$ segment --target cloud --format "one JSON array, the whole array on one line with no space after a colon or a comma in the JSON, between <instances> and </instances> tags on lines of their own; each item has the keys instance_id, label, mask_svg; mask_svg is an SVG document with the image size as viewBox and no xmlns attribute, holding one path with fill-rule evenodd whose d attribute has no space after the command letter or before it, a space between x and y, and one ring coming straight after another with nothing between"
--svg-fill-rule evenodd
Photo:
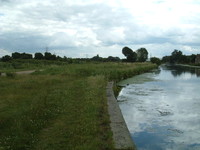
<instances>
[{"instance_id":1,"label":"cloud","mask_svg":"<svg viewBox=\"0 0 200 150\"><path fill-rule=\"evenodd\" d=\"M10 2L10 0L0 0L0 3Z\"/></svg>"},{"instance_id":2,"label":"cloud","mask_svg":"<svg viewBox=\"0 0 200 150\"><path fill-rule=\"evenodd\" d=\"M3 49L7 49L11 51L24 51L31 52L35 50L38 50L45 47L49 42L50 41L47 37L37 34L33 34L32 32L28 33L20 32L12 32L12 34L8 33L6 34L2 34L4 35L0 37L0 44Z\"/></svg>"},{"instance_id":3,"label":"cloud","mask_svg":"<svg viewBox=\"0 0 200 150\"><path fill-rule=\"evenodd\" d=\"M7 55L11 54L10 53L9 51L2 49L0 49L0 57Z\"/></svg>"},{"instance_id":4,"label":"cloud","mask_svg":"<svg viewBox=\"0 0 200 150\"><path fill-rule=\"evenodd\" d=\"M12 1L0 0L0 29L0 48L11 52L18 51L19 49L34 53L37 49L43 49L47 46L51 49L58 52L60 50L63 55L67 55L71 57L77 57L84 53L90 53L95 56L97 52L106 56L117 54L121 55L121 50L124 46L131 45L135 47L139 45L150 45L155 48L159 48L157 50L153 50L156 55L160 55L159 49L165 49L162 55L168 54L168 47L162 48L167 43L173 47L189 46L192 49L199 49L200 36L200 30L199 26L200 20L200 6L197 2L188 0L178 1L154 0L147 1L141 0L142 1L130 0L125 1L119 0L112 0L108 1L104 0L86 0L88 1L78 0L71 1L69 0L62 0L58 1L54 0L32 0L28 1L24 0L16 0ZM112 50L114 46L117 50ZM200 51L191 51L197 53Z\"/></svg>"}]
</instances>

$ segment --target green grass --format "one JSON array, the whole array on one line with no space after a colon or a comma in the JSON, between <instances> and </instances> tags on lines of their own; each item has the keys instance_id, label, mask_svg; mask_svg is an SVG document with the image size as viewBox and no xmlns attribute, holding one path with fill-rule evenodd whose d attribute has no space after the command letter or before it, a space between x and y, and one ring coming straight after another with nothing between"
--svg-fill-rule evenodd
<instances>
[{"instance_id":1,"label":"green grass","mask_svg":"<svg viewBox=\"0 0 200 150\"><path fill-rule=\"evenodd\" d=\"M14 77L0 77L0 150L24 150L28 149L35 150L58 150L62 149L89 150L96 150L113 149L112 133L109 124L109 118L107 110L106 87L108 79L118 81L124 78L146 71L156 66L146 63L135 64L109 63L100 63L98 64L83 64L51 65L31 75L17 75Z\"/></svg>"},{"instance_id":2,"label":"green grass","mask_svg":"<svg viewBox=\"0 0 200 150\"><path fill-rule=\"evenodd\" d=\"M20 59L15 59L17 60L12 60L8 62L0 62L0 72L11 72L15 71L32 70L37 70L45 68L51 66L56 66L54 65L59 66L57 65L61 66L66 65L69 63L62 61L58 61L42 60L36 60L32 59L28 60Z\"/></svg>"}]
</instances>

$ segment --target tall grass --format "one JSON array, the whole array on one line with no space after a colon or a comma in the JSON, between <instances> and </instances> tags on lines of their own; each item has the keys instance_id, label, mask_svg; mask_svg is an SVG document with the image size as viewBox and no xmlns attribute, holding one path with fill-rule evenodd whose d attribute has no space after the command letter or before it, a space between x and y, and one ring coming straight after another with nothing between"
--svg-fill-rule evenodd
<instances>
[{"instance_id":1,"label":"tall grass","mask_svg":"<svg viewBox=\"0 0 200 150\"><path fill-rule=\"evenodd\" d=\"M86 63L88 64L72 64L61 67L62 66L53 66L46 69L45 72L39 72L39 74L50 74L54 75L59 74L65 74L73 76L81 77L94 76L99 75L103 75L107 80L111 80L118 81L125 79L132 76L140 74L149 70L151 70L156 67L156 65L149 63L99 63L95 64L91 63Z\"/></svg>"},{"instance_id":2,"label":"tall grass","mask_svg":"<svg viewBox=\"0 0 200 150\"><path fill-rule=\"evenodd\" d=\"M113 149L112 135L109 124L109 118L107 110L106 87L107 80L113 80L117 81L122 79L151 69L156 66L147 63L135 64L107 63L91 64L87 64L81 64L51 65L43 69L43 71L33 73L32 75L16 75L14 78L0 77L0 146L0 150L21 150L25 149L46 150L74 149L87 150L92 150Z\"/></svg>"},{"instance_id":3,"label":"tall grass","mask_svg":"<svg viewBox=\"0 0 200 150\"><path fill-rule=\"evenodd\" d=\"M41 69L51 66L56 66L54 65L60 66L68 64L67 62L61 61L42 60L36 60L32 59L28 60L20 59L14 59L16 60L12 60L8 62L0 62L0 72L17 71L24 70Z\"/></svg>"}]
</instances>

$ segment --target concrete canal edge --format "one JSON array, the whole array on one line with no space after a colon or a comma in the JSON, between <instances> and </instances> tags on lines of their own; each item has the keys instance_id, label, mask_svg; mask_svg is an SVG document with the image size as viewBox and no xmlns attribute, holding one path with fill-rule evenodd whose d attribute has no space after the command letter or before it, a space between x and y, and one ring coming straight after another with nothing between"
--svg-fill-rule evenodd
<instances>
[{"instance_id":1,"label":"concrete canal edge","mask_svg":"<svg viewBox=\"0 0 200 150\"><path fill-rule=\"evenodd\" d=\"M127 149L131 150L135 150L136 148L131 138L130 132L129 131L127 127L124 119L118 104L116 99L114 95L113 88L113 82L108 82L107 89L107 95L108 111L110 118L110 123L111 129L113 133L114 148L117 150L127 150Z\"/></svg>"}]
</instances>

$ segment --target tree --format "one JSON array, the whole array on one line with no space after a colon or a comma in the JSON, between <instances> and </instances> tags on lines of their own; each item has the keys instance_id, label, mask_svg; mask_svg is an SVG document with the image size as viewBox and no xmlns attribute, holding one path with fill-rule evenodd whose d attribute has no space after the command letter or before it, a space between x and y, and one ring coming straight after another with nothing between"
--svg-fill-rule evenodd
<instances>
[{"instance_id":1,"label":"tree","mask_svg":"<svg viewBox=\"0 0 200 150\"><path fill-rule=\"evenodd\" d=\"M21 53L23 54L19 54L21 55L20 58L23 59L32 59L32 54L25 53Z\"/></svg>"},{"instance_id":2,"label":"tree","mask_svg":"<svg viewBox=\"0 0 200 150\"><path fill-rule=\"evenodd\" d=\"M12 58L15 59L20 59L21 58L21 54L17 52L13 52L15 53L12 53Z\"/></svg>"},{"instance_id":3,"label":"tree","mask_svg":"<svg viewBox=\"0 0 200 150\"><path fill-rule=\"evenodd\" d=\"M45 52L44 57L46 60L56 60L56 55L54 53L53 55L49 52Z\"/></svg>"},{"instance_id":4,"label":"tree","mask_svg":"<svg viewBox=\"0 0 200 150\"><path fill-rule=\"evenodd\" d=\"M32 54L25 53L21 53L16 52L12 53L12 58L15 59L32 59Z\"/></svg>"},{"instance_id":5,"label":"tree","mask_svg":"<svg viewBox=\"0 0 200 150\"><path fill-rule=\"evenodd\" d=\"M44 57L46 60L50 60L51 58L51 53L47 52L45 52Z\"/></svg>"},{"instance_id":6,"label":"tree","mask_svg":"<svg viewBox=\"0 0 200 150\"><path fill-rule=\"evenodd\" d=\"M101 57L97 54L97 55L91 58L91 60L96 61L102 61L104 59Z\"/></svg>"},{"instance_id":7,"label":"tree","mask_svg":"<svg viewBox=\"0 0 200 150\"><path fill-rule=\"evenodd\" d=\"M115 62L119 62L120 60L120 58L118 57L109 56L107 59L107 61Z\"/></svg>"},{"instance_id":8,"label":"tree","mask_svg":"<svg viewBox=\"0 0 200 150\"><path fill-rule=\"evenodd\" d=\"M193 54L189 56L190 62L191 63L195 63L196 55Z\"/></svg>"},{"instance_id":9,"label":"tree","mask_svg":"<svg viewBox=\"0 0 200 150\"><path fill-rule=\"evenodd\" d=\"M127 47L124 47L122 50L122 54L123 52L124 56L126 56L127 60L127 62L135 62L137 59L137 55L134 51L133 53L133 50Z\"/></svg>"},{"instance_id":10,"label":"tree","mask_svg":"<svg viewBox=\"0 0 200 150\"><path fill-rule=\"evenodd\" d=\"M183 55L182 55L179 60L179 63L184 63L189 64L190 62L190 60L189 56Z\"/></svg>"},{"instance_id":11,"label":"tree","mask_svg":"<svg viewBox=\"0 0 200 150\"><path fill-rule=\"evenodd\" d=\"M38 52L37 54L36 52L34 58L37 59L44 59L44 58L43 54Z\"/></svg>"},{"instance_id":12,"label":"tree","mask_svg":"<svg viewBox=\"0 0 200 150\"><path fill-rule=\"evenodd\" d=\"M132 55L130 54L134 51L128 47L124 47L122 50L122 52L126 57L130 55Z\"/></svg>"},{"instance_id":13,"label":"tree","mask_svg":"<svg viewBox=\"0 0 200 150\"><path fill-rule=\"evenodd\" d=\"M181 62L182 52L178 50L175 49L171 54L171 57L170 62L172 63L176 63Z\"/></svg>"},{"instance_id":14,"label":"tree","mask_svg":"<svg viewBox=\"0 0 200 150\"><path fill-rule=\"evenodd\" d=\"M132 55L127 56L127 61L130 62L136 62L137 58L137 53L133 51L131 54Z\"/></svg>"},{"instance_id":15,"label":"tree","mask_svg":"<svg viewBox=\"0 0 200 150\"><path fill-rule=\"evenodd\" d=\"M146 48L141 48L136 51L137 53L137 61L140 62L145 62L148 58L148 50L147 52Z\"/></svg>"},{"instance_id":16,"label":"tree","mask_svg":"<svg viewBox=\"0 0 200 150\"><path fill-rule=\"evenodd\" d=\"M162 63L169 63L171 59L171 56L164 56L162 59Z\"/></svg>"},{"instance_id":17,"label":"tree","mask_svg":"<svg viewBox=\"0 0 200 150\"><path fill-rule=\"evenodd\" d=\"M161 64L161 60L160 59L156 57L152 57L150 60L151 62L156 64L159 65Z\"/></svg>"},{"instance_id":18,"label":"tree","mask_svg":"<svg viewBox=\"0 0 200 150\"><path fill-rule=\"evenodd\" d=\"M195 59L197 55L194 54L190 55L186 56L188 55L183 55L183 54L180 50L176 50L176 48L171 54L170 56L164 56L162 59L162 63L173 63L171 64L176 63L182 63L184 64L195 63Z\"/></svg>"},{"instance_id":19,"label":"tree","mask_svg":"<svg viewBox=\"0 0 200 150\"><path fill-rule=\"evenodd\" d=\"M3 56L1 59L1 61L6 62L11 60L13 58L11 56L7 55Z\"/></svg>"}]
</instances>

